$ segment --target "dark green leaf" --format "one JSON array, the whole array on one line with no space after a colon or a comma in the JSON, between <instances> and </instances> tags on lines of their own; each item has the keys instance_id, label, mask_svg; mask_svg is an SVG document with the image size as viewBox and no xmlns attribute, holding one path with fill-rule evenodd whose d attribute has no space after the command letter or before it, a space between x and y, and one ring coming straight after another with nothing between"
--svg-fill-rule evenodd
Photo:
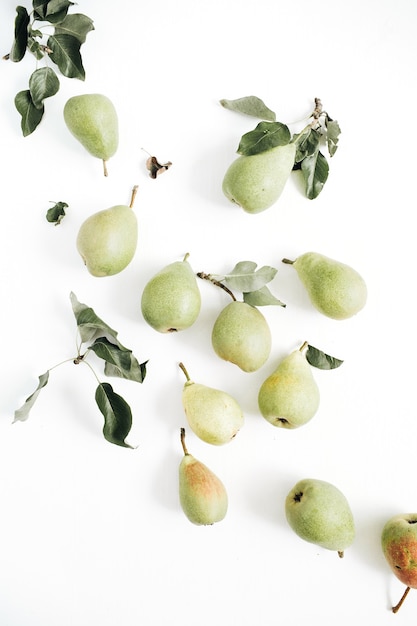
<instances>
[{"instance_id":1,"label":"dark green leaf","mask_svg":"<svg viewBox=\"0 0 417 626\"><path fill-rule=\"evenodd\" d=\"M111 343L104 337L99 337L89 348L100 358L106 361L105 372L106 375L119 377L141 383L143 382L144 375L144 371L146 372L134 356L131 350L125 349Z\"/></svg>"},{"instance_id":2,"label":"dark green leaf","mask_svg":"<svg viewBox=\"0 0 417 626\"><path fill-rule=\"evenodd\" d=\"M52 23L56 23L62 21L65 17L68 11L68 8L74 4L68 0L33 0L34 15L35 19L38 19Z\"/></svg>"},{"instance_id":3,"label":"dark green leaf","mask_svg":"<svg viewBox=\"0 0 417 626\"><path fill-rule=\"evenodd\" d=\"M83 43L85 42L87 34L94 29L93 22L90 18L82 14L70 14L72 15L67 15L63 21L56 25L55 30L55 34L66 34L71 35Z\"/></svg>"},{"instance_id":4,"label":"dark green leaf","mask_svg":"<svg viewBox=\"0 0 417 626\"><path fill-rule=\"evenodd\" d=\"M34 71L31 76L29 82L29 87L33 104L39 109L43 109L43 100L54 95L58 92L60 85L59 80L54 70L48 67L44 67Z\"/></svg>"},{"instance_id":5,"label":"dark green leaf","mask_svg":"<svg viewBox=\"0 0 417 626\"><path fill-rule=\"evenodd\" d=\"M37 389L27 398L25 402L20 408L15 411L14 416L14 422L19 421L25 421L29 417L29 413L39 394L42 388L45 387L48 382L49 378L49 370L39 377L39 383Z\"/></svg>"},{"instance_id":6,"label":"dark green leaf","mask_svg":"<svg viewBox=\"0 0 417 626\"><path fill-rule=\"evenodd\" d=\"M47 210L46 217L47 221L53 223L56 225L60 224L60 223L66 214L64 209L68 207L68 204L64 202L57 202L54 206Z\"/></svg>"},{"instance_id":7,"label":"dark green leaf","mask_svg":"<svg viewBox=\"0 0 417 626\"><path fill-rule=\"evenodd\" d=\"M122 347L117 338L118 333L97 316L92 308L78 301L74 293L71 292L70 296L72 307L80 334L82 341L85 342L93 341L95 338L104 336L108 338L112 338L119 347Z\"/></svg>"},{"instance_id":8,"label":"dark green leaf","mask_svg":"<svg viewBox=\"0 0 417 626\"><path fill-rule=\"evenodd\" d=\"M30 22L30 18L26 8L18 5L16 9L17 13L15 20L14 40L9 58L14 62L20 62L23 58L26 51L28 40L28 27Z\"/></svg>"},{"instance_id":9,"label":"dark green leaf","mask_svg":"<svg viewBox=\"0 0 417 626\"><path fill-rule=\"evenodd\" d=\"M276 114L266 106L262 100L255 96L250 96L232 100L222 99L219 103L225 108L230 110L248 115L260 119L274 122L276 119Z\"/></svg>"},{"instance_id":10,"label":"dark green leaf","mask_svg":"<svg viewBox=\"0 0 417 626\"><path fill-rule=\"evenodd\" d=\"M66 34L59 34L49 36L47 46L51 50L50 57L54 63L58 66L63 75L70 78L76 78L81 80L85 80L85 71L83 66L80 52L81 42L74 36Z\"/></svg>"},{"instance_id":11,"label":"dark green leaf","mask_svg":"<svg viewBox=\"0 0 417 626\"><path fill-rule=\"evenodd\" d=\"M339 137L341 130L337 121L333 120L326 120L327 134L327 144L330 156L334 155L338 147L338 143Z\"/></svg>"},{"instance_id":12,"label":"dark green leaf","mask_svg":"<svg viewBox=\"0 0 417 626\"><path fill-rule=\"evenodd\" d=\"M44 114L44 107L38 109L33 103L30 92L29 90L24 90L17 94L14 101L16 108L22 117L21 122L21 127L23 136L27 136L33 132L39 124Z\"/></svg>"},{"instance_id":13,"label":"dark green leaf","mask_svg":"<svg viewBox=\"0 0 417 626\"><path fill-rule=\"evenodd\" d=\"M131 410L127 402L119 395L114 392L112 386L107 383L100 383L96 390L95 396L96 402L104 418L103 434L106 440L114 444L124 447L131 448L131 446L124 441L129 433L132 425L132 415Z\"/></svg>"},{"instance_id":14,"label":"dark green leaf","mask_svg":"<svg viewBox=\"0 0 417 626\"><path fill-rule=\"evenodd\" d=\"M250 261L243 261L238 263L237 263L230 273L226 274L222 279L232 290L235 289L243 293L251 292L260 289L274 278L278 270L269 266L263 266L257 270L257 264Z\"/></svg>"},{"instance_id":15,"label":"dark green leaf","mask_svg":"<svg viewBox=\"0 0 417 626\"><path fill-rule=\"evenodd\" d=\"M242 155L248 156L261 153L274 147L286 145L291 141L291 134L289 128L285 125L279 122L260 122L255 129L243 135L240 141L237 152Z\"/></svg>"},{"instance_id":16,"label":"dark green leaf","mask_svg":"<svg viewBox=\"0 0 417 626\"><path fill-rule=\"evenodd\" d=\"M308 131L304 131L298 135L294 135L293 141L296 145L296 151L295 164L299 163L306 157L314 154L318 150L320 141L320 135L317 131L313 129L309 129Z\"/></svg>"},{"instance_id":17,"label":"dark green leaf","mask_svg":"<svg viewBox=\"0 0 417 626\"><path fill-rule=\"evenodd\" d=\"M307 361L313 366L319 369L326 370L334 369L339 367L344 361L333 357L326 354L322 351L310 345L309 344L307 350L305 354Z\"/></svg>"},{"instance_id":18,"label":"dark green leaf","mask_svg":"<svg viewBox=\"0 0 417 626\"><path fill-rule=\"evenodd\" d=\"M28 49L35 57L38 60L42 59L45 55L44 49L43 49L41 45L37 40L32 37L29 37L28 42Z\"/></svg>"},{"instance_id":19,"label":"dark green leaf","mask_svg":"<svg viewBox=\"0 0 417 626\"><path fill-rule=\"evenodd\" d=\"M247 293L243 293L243 301L253 306L259 306L276 305L286 307L286 304L285 304L274 296L270 291L268 287L265 286L260 289Z\"/></svg>"},{"instance_id":20,"label":"dark green leaf","mask_svg":"<svg viewBox=\"0 0 417 626\"><path fill-rule=\"evenodd\" d=\"M320 193L328 177L329 169L328 162L321 152L318 150L313 154L304 158L301 163L301 169L303 173L305 184L306 196L310 199L315 199Z\"/></svg>"}]
</instances>

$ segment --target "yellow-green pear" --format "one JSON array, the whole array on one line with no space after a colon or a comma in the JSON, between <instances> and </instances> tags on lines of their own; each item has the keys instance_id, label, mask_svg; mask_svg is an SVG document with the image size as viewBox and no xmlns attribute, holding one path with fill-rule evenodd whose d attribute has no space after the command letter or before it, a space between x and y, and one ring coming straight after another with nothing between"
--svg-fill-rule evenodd
<instances>
[{"instance_id":1,"label":"yellow-green pear","mask_svg":"<svg viewBox=\"0 0 417 626\"><path fill-rule=\"evenodd\" d=\"M312 419L319 407L320 397L319 390L312 374L311 367L306 358L304 350L305 342L301 348L292 352L281 361L271 375L268 376L261 386L258 395L258 403L261 414L271 425L292 429L302 426Z\"/></svg>"},{"instance_id":2,"label":"yellow-green pear","mask_svg":"<svg viewBox=\"0 0 417 626\"><path fill-rule=\"evenodd\" d=\"M285 502L285 513L289 525L298 536L304 540L330 550L337 551L340 557L343 557L345 549L353 543L355 536L355 525L353 515L346 497L337 487L326 481L315 479L303 479L296 483L287 496Z\"/></svg>"},{"instance_id":3,"label":"yellow-green pear","mask_svg":"<svg viewBox=\"0 0 417 626\"><path fill-rule=\"evenodd\" d=\"M119 139L118 118L114 105L109 98L101 94L94 93L80 95L72 97L65 104L63 113L65 122L69 130L91 155L103 161L104 176L107 176L107 162L117 151Z\"/></svg>"},{"instance_id":4,"label":"yellow-green pear","mask_svg":"<svg viewBox=\"0 0 417 626\"><path fill-rule=\"evenodd\" d=\"M228 498L226 488L220 479L205 465L188 452L185 442L185 429L181 428L181 441L184 453L179 468L179 497L181 506L185 514L190 521L197 525L211 525L224 519L226 515L228 507Z\"/></svg>"},{"instance_id":5,"label":"yellow-green pear","mask_svg":"<svg viewBox=\"0 0 417 626\"><path fill-rule=\"evenodd\" d=\"M313 306L325 316L338 320L343 320L351 317L360 311L365 306L367 298L367 286L361 275L353 268L345 264L321 254L314 252L308 252L298 257L295 261L283 259L284 263L291 264L295 269L308 294Z\"/></svg>"},{"instance_id":6,"label":"yellow-green pear","mask_svg":"<svg viewBox=\"0 0 417 626\"><path fill-rule=\"evenodd\" d=\"M123 271L132 260L136 252L138 236L138 229L137 218L133 210L133 205L137 189L136 185L133 190L130 205L116 205L110 208L97 212L87 218L80 227L76 241L77 248L89 272L94 276L99 277L111 276Z\"/></svg>"},{"instance_id":7,"label":"yellow-green pear","mask_svg":"<svg viewBox=\"0 0 417 626\"><path fill-rule=\"evenodd\" d=\"M183 407L190 427L199 438L207 443L215 445L222 445L231 441L242 427L244 420L243 412L238 402L230 395L223 391L191 380L184 365L180 363L180 367L187 378L183 388L182 397Z\"/></svg>"},{"instance_id":8,"label":"yellow-green pear","mask_svg":"<svg viewBox=\"0 0 417 626\"><path fill-rule=\"evenodd\" d=\"M222 186L223 192L228 199L242 207L247 212L253 214L261 212L273 205L281 195L294 165L296 149L294 142L289 144L275 147L255 155L241 155L230 165L224 177Z\"/></svg>"},{"instance_id":9,"label":"yellow-green pear","mask_svg":"<svg viewBox=\"0 0 417 626\"><path fill-rule=\"evenodd\" d=\"M142 293L141 304L142 315L147 323L156 330L162 333L179 331L190 327L197 320L201 307L201 295L197 283L196 275L188 261L188 253L182 261L176 261L166 266L148 281Z\"/></svg>"},{"instance_id":10,"label":"yellow-green pear","mask_svg":"<svg viewBox=\"0 0 417 626\"><path fill-rule=\"evenodd\" d=\"M219 357L236 365L245 372L253 372L259 369L266 361L270 355L272 339L270 328L265 318L258 308L245 302L234 300L225 307L216 318L212 331L212 343L214 350Z\"/></svg>"}]
</instances>

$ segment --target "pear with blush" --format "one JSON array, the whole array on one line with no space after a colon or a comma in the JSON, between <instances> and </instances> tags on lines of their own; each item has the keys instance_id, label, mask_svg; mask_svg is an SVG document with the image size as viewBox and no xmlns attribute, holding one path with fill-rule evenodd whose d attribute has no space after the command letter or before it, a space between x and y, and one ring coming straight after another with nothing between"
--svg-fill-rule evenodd
<instances>
[{"instance_id":1,"label":"pear with blush","mask_svg":"<svg viewBox=\"0 0 417 626\"><path fill-rule=\"evenodd\" d=\"M409 513L394 516L386 522L383 528L381 536L381 544L383 552L388 564L395 575L406 587L403 595L397 605L392 607L392 611L395 613L399 610L411 588L417 589L417 513Z\"/></svg>"}]
</instances>

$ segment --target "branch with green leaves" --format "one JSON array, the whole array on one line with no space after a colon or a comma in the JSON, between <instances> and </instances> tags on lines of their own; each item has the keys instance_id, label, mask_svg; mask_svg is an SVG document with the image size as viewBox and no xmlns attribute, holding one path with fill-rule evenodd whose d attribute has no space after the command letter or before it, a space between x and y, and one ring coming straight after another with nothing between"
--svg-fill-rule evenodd
<instances>
[{"instance_id":1,"label":"branch with green leaves","mask_svg":"<svg viewBox=\"0 0 417 626\"><path fill-rule=\"evenodd\" d=\"M63 363L86 364L93 373L98 383L95 394L96 403L104 418L103 434L106 440L114 444L124 447L132 448L125 440L131 429L132 423L132 413L130 407L123 397L117 394L109 383L100 381L94 371L90 363L86 360L89 353L92 352L105 362L104 371L105 375L111 377L117 377L140 383L145 379L147 362L140 363L133 354L131 350L123 346L117 338L118 333L96 315L92 308L78 301L74 293L70 293L70 297L80 339L76 356L66 360L47 371L40 376L37 388L25 401L21 407L15 411L14 422L27 420L30 412L42 389L48 384L50 371Z\"/></svg>"},{"instance_id":2,"label":"branch with green leaves","mask_svg":"<svg viewBox=\"0 0 417 626\"><path fill-rule=\"evenodd\" d=\"M94 30L93 21L82 13L69 13L69 8L75 4L67 0L32 0L32 10L30 14L24 6L17 6L14 28L14 38L10 52L2 57L5 61L20 62L28 51L35 57L37 66L40 61L45 61L45 67L37 67L29 79L29 89L18 92L15 98L15 106L21 117L21 127L23 136L27 136L33 132L42 120L45 110L44 100L59 92L60 83L57 73L50 65L50 60L64 77L85 80L85 71L82 60L81 47L90 31Z\"/></svg>"},{"instance_id":3,"label":"branch with green leaves","mask_svg":"<svg viewBox=\"0 0 417 626\"><path fill-rule=\"evenodd\" d=\"M305 194L308 199L315 199L321 192L329 174L329 163L323 152L326 150L329 157L333 157L338 147L339 136L341 132L338 122L332 119L324 109L320 99L316 97L314 109L307 119L307 123L301 132L293 135L287 125L277 121L275 112L265 105L261 99L255 96L249 96L233 100L221 99L220 104L226 109L262 120L255 128L242 136L237 150L237 154L249 156L261 153L278 146L283 146L293 142L296 146L296 155L293 170L301 170L305 186Z\"/></svg>"}]
</instances>

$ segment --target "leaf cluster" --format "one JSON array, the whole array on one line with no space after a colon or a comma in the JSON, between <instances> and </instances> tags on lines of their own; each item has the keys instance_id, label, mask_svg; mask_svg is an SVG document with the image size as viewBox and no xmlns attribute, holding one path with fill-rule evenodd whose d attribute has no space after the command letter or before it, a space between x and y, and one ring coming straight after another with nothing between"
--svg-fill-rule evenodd
<instances>
[{"instance_id":1,"label":"leaf cluster","mask_svg":"<svg viewBox=\"0 0 417 626\"><path fill-rule=\"evenodd\" d=\"M30 14L24 6L17 6L14 29L14 40L9 54L5 55L3 59L20 62L28 51L34 56L37 62L44 59L47 65L36 69L29 78L29 88L18 92L15 98L15 106L21 117L21 126L23 137L31 134L42 120L45 110L44 100L59 92L60 84L56 70L49 66L49 59L64 77L85 80L85 71L82 60L81 47L90 31L94 30L93 21L82 13L69 13L69 8L75 4L67 0L32 0L32 10Z\"/></svg>"},{"instance_id":2,"label":"leaf cluster","mask_svg":"<svg viewBox=\"0 0 417 626\"><path fill-rule=\"evenodd\" d=\"M292 135L287 125L276 121L276 115L261 99L254 96L249 96L233 100L220 100L221 105L227 109L261 119L256 128L244 134L239 143L237 151L238 154L247 156L259 154L275 147L286 145L291 142L295 143L297 151L293 170L301 170L304 181L306 198L315 199L321 192L329 174L329 166L327 158L323 153L323 146L325 146L329 156L333 157L338 147L339 136L341 132L338 122L332 119L322 108L321 100L315 98L315 107L309 118L309 123L300 133Z\"/></svg>"}]
</instances>

